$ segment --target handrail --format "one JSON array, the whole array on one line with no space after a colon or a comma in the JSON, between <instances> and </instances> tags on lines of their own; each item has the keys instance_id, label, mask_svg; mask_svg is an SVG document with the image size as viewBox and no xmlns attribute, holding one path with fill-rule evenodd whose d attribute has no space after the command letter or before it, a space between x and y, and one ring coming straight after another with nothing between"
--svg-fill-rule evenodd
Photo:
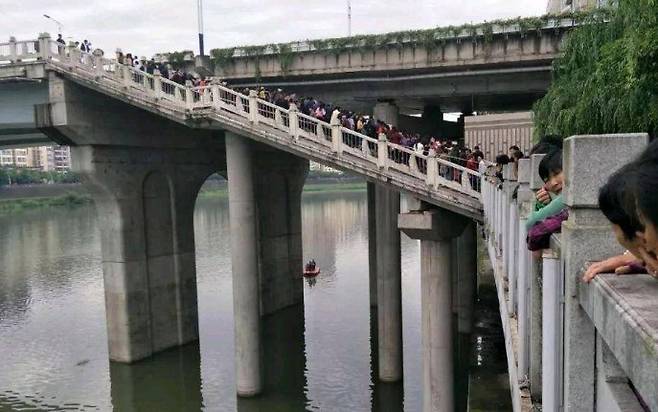
<instances>
[{"instance_id":1,"label":"handrail","mask_svg":"<svg viewBox=\"0 0 658 412\"><path fill-rule=\"evenodd\" d=\"M179 84L157 74L152 74L101 56L84 52L72 46L64 47L46 37L22 42L11 42L12 47L18 44L42 45L23 57L47 61L53 64L80 69L87 75L113 82L128 89L154 97L161 103L170 102L172 109L188 114L201 113L207 109L219 111L225 110L257 123L262 122L293 135L296 141L299 136L330 147L337 153L346 152L366 160L375 167L386 169L390 167L405 174L424 180L431 187L442 185L480 200L479 191L471 177L479 179L480 173L432 155L426 155L405 146L388 142L384 136L376 139L344 127L331 124L300 112L293 106L289 110L257 97L254 92L249 96L219 84L194 87ZM439 165L446 166L460 175L461 183L451 176L444 176L439 169ZM404 154L404 158L391 157L390 153ZM13 53L10 62L19 60ZM0 53L6 44L0 43ZM344 135L353 136L345 141ZM3 59L0 54L0 65Z\"/></svg>"}]
</instances>

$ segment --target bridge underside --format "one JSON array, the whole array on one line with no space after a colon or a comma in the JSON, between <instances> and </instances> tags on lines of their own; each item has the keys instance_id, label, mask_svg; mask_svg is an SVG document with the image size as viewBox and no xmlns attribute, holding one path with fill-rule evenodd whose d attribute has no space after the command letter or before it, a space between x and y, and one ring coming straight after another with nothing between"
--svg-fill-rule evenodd
<instances>
[{"instance_id":1,"label":"bridge underside","mask_svg":"<svg viewBox=\"0 0 658 412\"><path fill-rule=\"evenodd\" d=\"M437 106L444 112L523 111L531 109L533 103L545 94L551 82L551 68L548 62L540 66L520 67L509 67L502 65L447 72L436 70L431 72L407 70L403 73L385 72L377 72L353 74L309 76L298 76L293 78L245 79L230 80L231 84L237 88L261 85L271 89L280 88L300 96L310 96L360 112L369 113L378 101L394 101L399 108L402 114L419 114L428 106Z\"/></svg>"},{"instance_id":2,"label":"bridge underside","mask_svg":"<svg viewBox=\"0 0 658 412\"><path fill-rule=\"evenodd\" d=\"M1 80L4 76L0 76L0 147L6 148L32 146L53 143L50 139L37 128L34 119L34 106L48 103L48 83L43 81L14 77Z\"/></svg>"}]
</instances>

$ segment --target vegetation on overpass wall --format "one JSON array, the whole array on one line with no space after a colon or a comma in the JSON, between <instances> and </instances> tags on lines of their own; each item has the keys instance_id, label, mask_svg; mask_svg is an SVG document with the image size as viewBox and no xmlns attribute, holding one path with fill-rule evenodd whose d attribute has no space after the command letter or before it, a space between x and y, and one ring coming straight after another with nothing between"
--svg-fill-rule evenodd
<instances>
[{"instance_id":1,"label":"vegetation on overpass wall","mask_svg":"<svg viewBox=\"0 0 658 412\"><path fill-rule=\"evenodd\" d=\"M431 53L446 44L449 39L454 39L478 42L490 44L496 32L517 32L523 37L530 33L553 27L558 28L567 20L574 24L578 24L589 19L593 12L578 12L562 14L550 14L539 17L518 18L490 21L477 24L466 24L458 26L439 27L430 29L402 31L379 34L311 40L306 41L311 46L310 51L336 56L348 51L359 51L362 55L384 49L396 49L401 52L404 47L418 47L426 49L429 57ZM259 58L265 56L277 56L283 73L287 73L292 65L295 47L301 42L286 43L211 49L210 54L215 66L223 69L230 66L240 57L255 58L258 63ZM192 51L170 52L168 60L176 66L184 63L184 57Z\"/></svg>"},{"instance_id":2,"label":"vegetation on overpass wall","mask_svg":"<svg viewBox=\"0 0 658 412\"><path fill-rule=\"evenodd\" d=\"M606 17L599 15L590 16L585 24L572 31L566 41L563 57L554 62L554 80L546 96L535 104L535 135L557 134L566 137L578 134L589 134L635 132L648 132L654 137L658 135L658 0L619 0L618 8L609 11Z\"/></svg>"}]
</instances>

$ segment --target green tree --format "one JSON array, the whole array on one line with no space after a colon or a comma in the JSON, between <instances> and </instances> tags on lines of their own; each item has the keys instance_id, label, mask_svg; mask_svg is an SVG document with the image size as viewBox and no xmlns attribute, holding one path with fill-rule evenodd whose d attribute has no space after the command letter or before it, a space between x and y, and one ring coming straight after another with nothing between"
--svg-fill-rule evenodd
<instances>
[{"instance_id":1,"label":"green tree","mask_svg":"<svg viewBox=\"0 0 658 412\"><path fill-rule=\"evenodd\" d=\"M581 134L634 132L647 132L654 136L658 135L658 0L619 0L616 8L602 11L589 17L583 25L570 33L565 45L563 57L555 61L553 82L546 96L537 102L534 107L536 136L555 134L566 136Z\"/></svg>"}]
</instances>

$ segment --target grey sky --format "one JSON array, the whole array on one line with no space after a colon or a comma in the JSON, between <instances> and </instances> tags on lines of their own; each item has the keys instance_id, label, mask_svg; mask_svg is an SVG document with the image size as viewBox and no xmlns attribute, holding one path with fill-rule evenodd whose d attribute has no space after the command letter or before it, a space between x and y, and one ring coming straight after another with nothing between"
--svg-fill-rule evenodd
<instances>
[{"instance_id":1,"label":"grey sky","mask_svg":"<svg viewBox=\"0 0 658 412\"><path fill-rule=\"evenodd\" d=\"M20 0L0 0L0 27L6 39L11 35L21 39L36 38L38 33L44 31L55 34L56 25L43 17L44 12L64 24L64 36L78 40L89 39L94 46L111 52L120 46L124 51L150 56L154 53L187 49L198 51L196 0L167 1L145 0ZM206 50L212 48L343 36L347 34L347 0L268 0L213 1L205 0L204 5L204 17ZM546 0L467 0L460 2L444 0L414 0L398 1L352 0L352 34L364 34L462 24L487 20L545 14Z\"/></svg>"}]
</instances>

